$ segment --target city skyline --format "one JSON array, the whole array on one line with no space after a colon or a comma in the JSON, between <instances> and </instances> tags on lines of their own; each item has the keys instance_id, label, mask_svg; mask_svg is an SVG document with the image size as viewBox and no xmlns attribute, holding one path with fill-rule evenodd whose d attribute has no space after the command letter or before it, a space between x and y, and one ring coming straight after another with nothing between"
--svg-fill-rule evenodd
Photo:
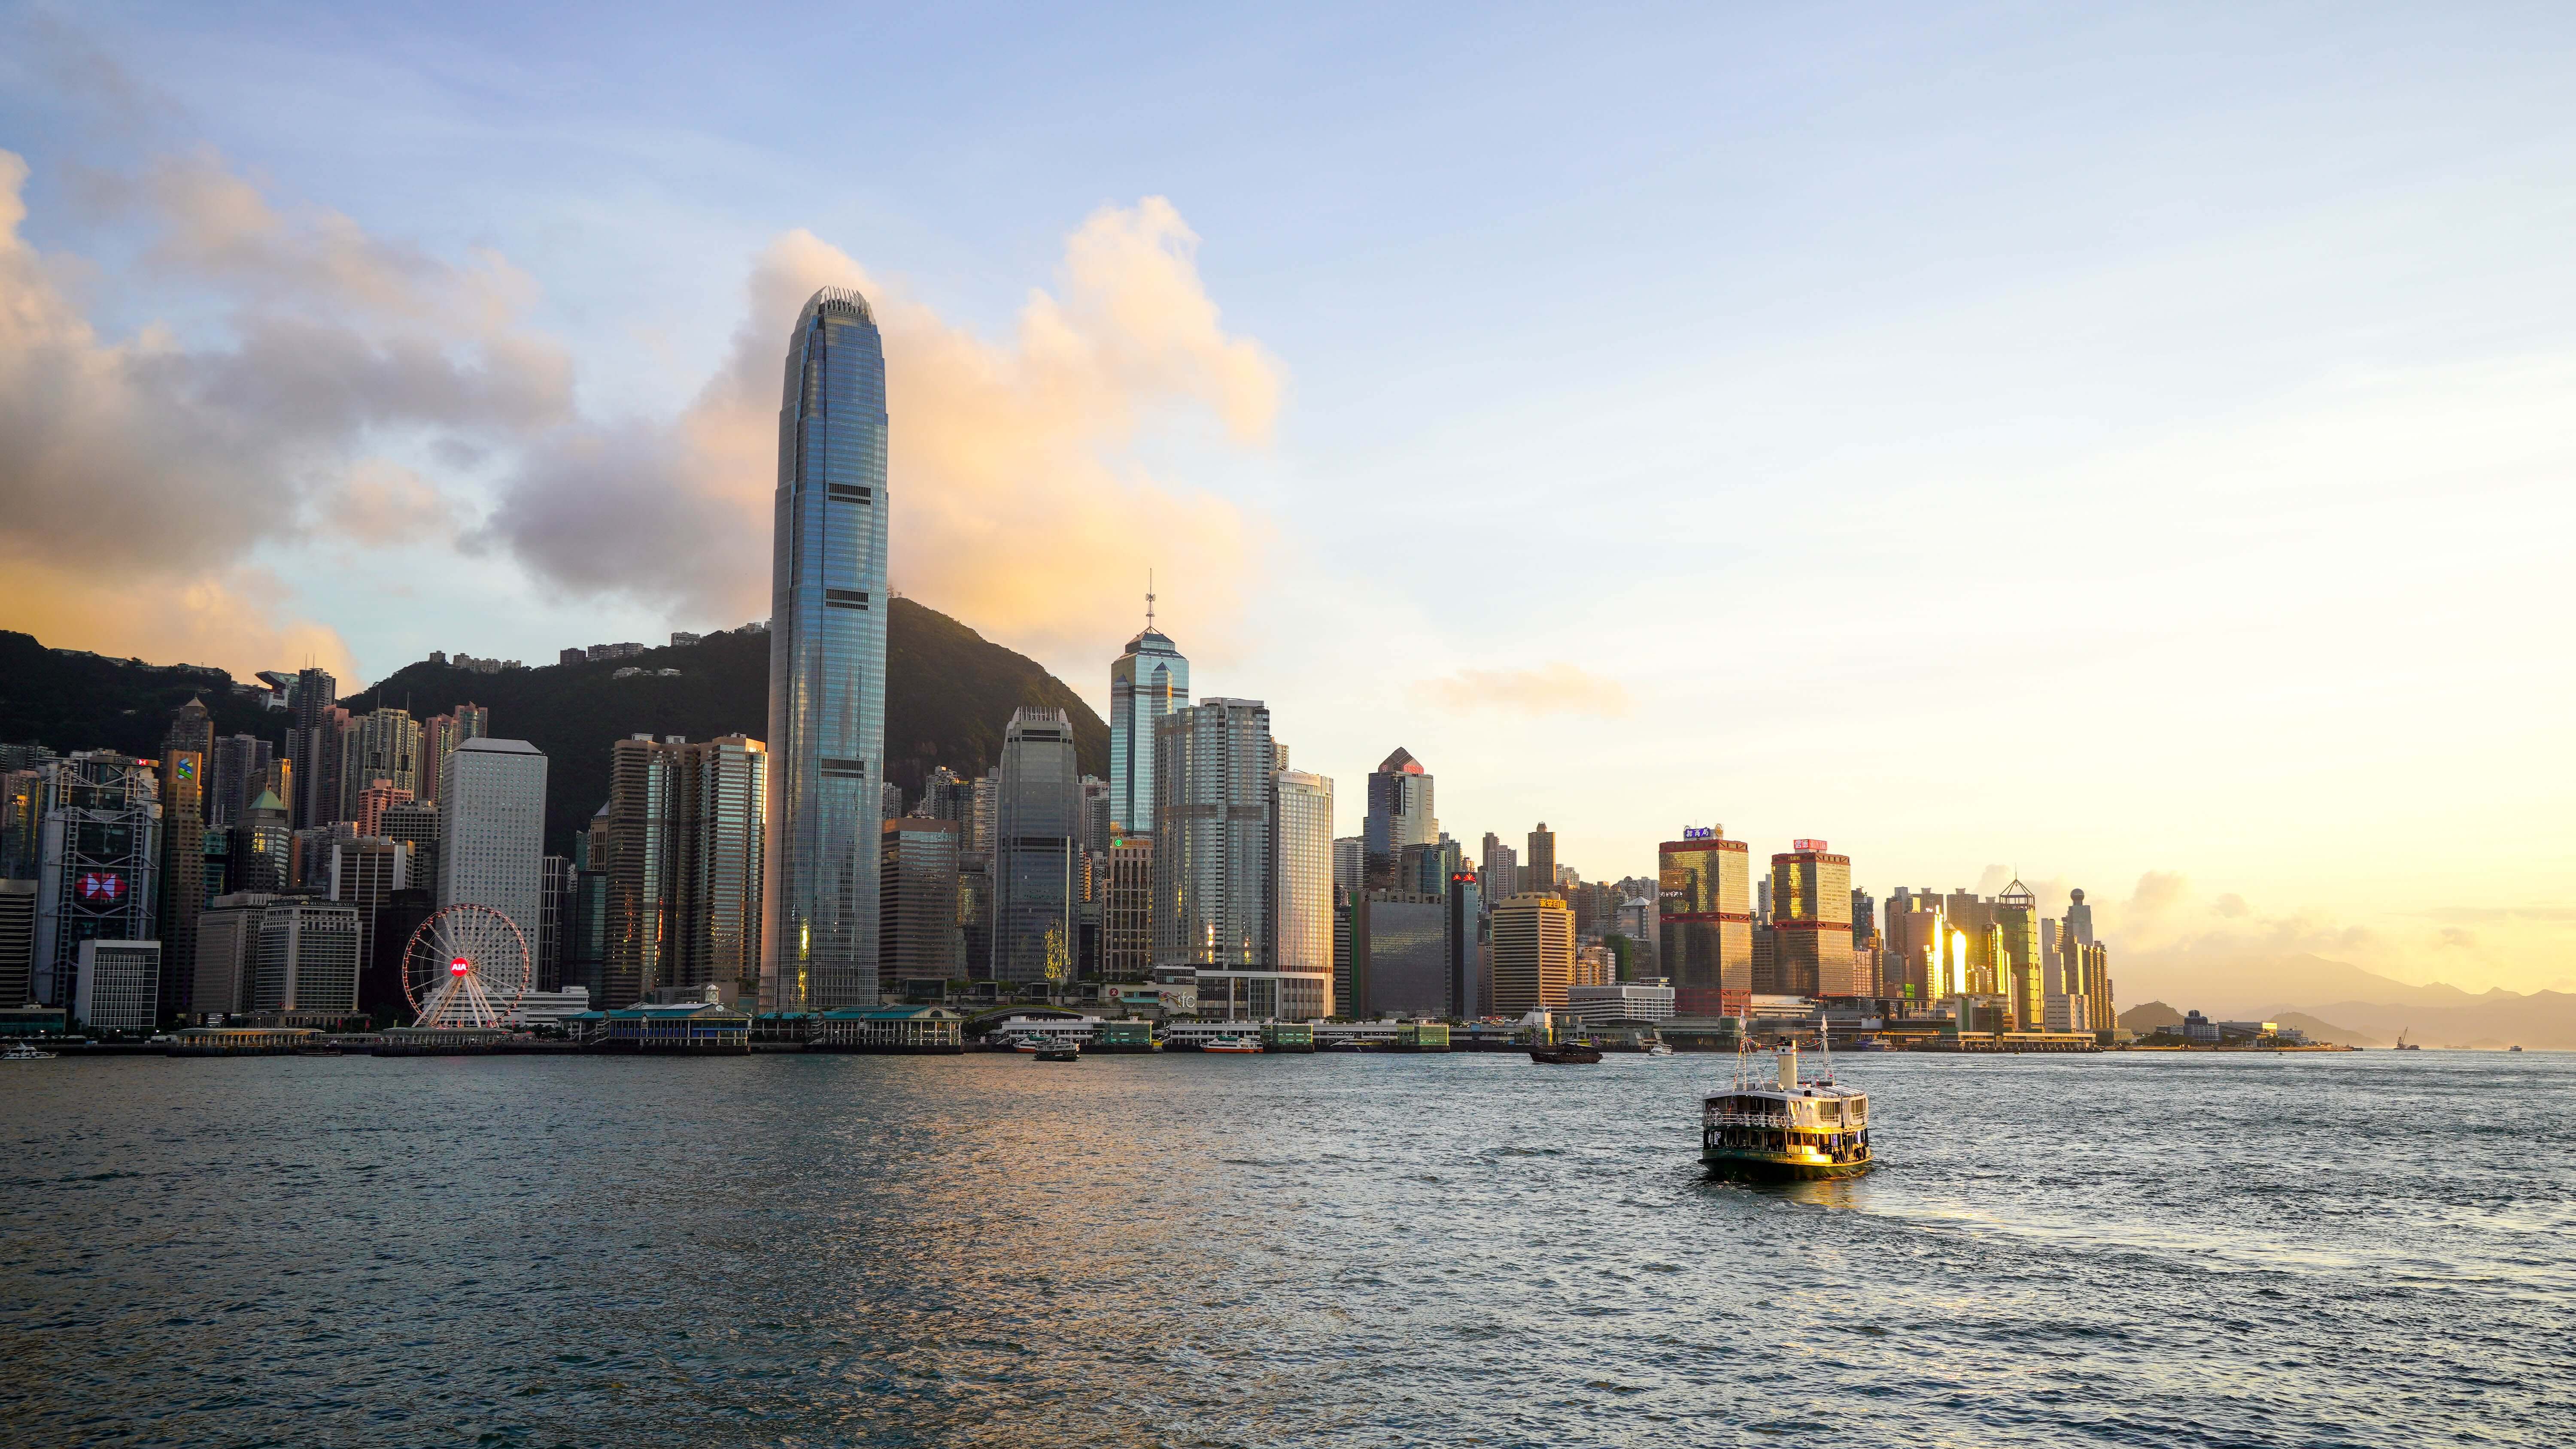
<instances>
[{"instance_id":1,"label":"city skyline","mask_svg":"<svg viewBox=\"0 0 2576 1449\"><path fill-rule=\"evenodd\" d=\"M55 366L94 387L44 460L0 458L31 504L5 525L0 622L64 647L373 679L433 648L542 659L563 643L758 616L779 330L817 285L879 285L896 392L921 414L891 440L902 498L888 583L1035 657L1107 715L1100 664L1129 633L1148 567L1199 694L1263 698L1358 834L1367 767L1401 742L1443 778L1442 813L1462 840L1550 819L1587 875L1639 872L1682 826L1719 824L1763 853L1828 836L1874 885L2086 887L2129 958L2257 962L2311 951L2405 980L2528 989L2576 984L2567 784L2550 736L2575 699L2546 552L2571 530L2561 412L2576 342L2562 219L2527 199L2565 181L2570 123L2552 100L2566 22L2533 16L2440 32L2357 11L2327 37L2275 19L2220 28L2139 11L1998 34L1996 18L1904 19L1906 62L1840 53L1817 21L1704 18L1682 44L1648 44L1632 18L1580 33L1521 16L1408 107L1375 71L1339 76L1372 100L1372 134L1319 120L1275 146L1260 133L1304 93L1217 21L1074 64L985 117L931 120L921 94L957 72L928 63L876 100L775 98L739 122L606 89L622 39L586 26L519 37L553 79L386 61L395 32L471 52L478 21L368 20L254 44L220 20L138 11L15 29L0 122L3 287L27 320L0 342L0 376ZM689 47L719 100L776 71L766 39L726 32ZM1146 77L1138 118L1210 117L1161 139L1075 103L1117 64ZM318 413L270 347L312 337L360 383ZM1724 53L1711 84L1609 88L1614 66ZM1503 96L1554 69L1580 117L1553 135ZM817 136L902 120L858 185ZM146 346L206 386L175 408L131 364ZM46 561L109 545L130 554L112 589ZM1664 634L1679 619L1715 628L1702 659L1677 669ZM1041 27L999 42L1025 63L1066 39ZM444 360L406 374L374 332ZM489 125L520 138L503 159L465 139ZM1609 760L1653 787L1605 791Z\"/></svg>"}]
</instances>

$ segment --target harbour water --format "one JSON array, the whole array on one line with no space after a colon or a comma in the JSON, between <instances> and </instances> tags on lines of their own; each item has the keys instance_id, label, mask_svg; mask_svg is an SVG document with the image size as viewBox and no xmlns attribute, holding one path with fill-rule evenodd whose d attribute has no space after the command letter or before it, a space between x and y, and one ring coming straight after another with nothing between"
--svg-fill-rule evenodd
<instances>
[{"instance_id":1,"label":"harbour water","mask_svg":"<svg viewBox=\"0 0 2576 1449\"><path fill-rule=\"evenodd\" d=\"M1879 1170L1864 1179L1763 1188L1708 1183L1697 1165L1697 1101L1726 1059L1614 1057L1597 1067L1536 1067L1520 1056L967 1058L67 1060L0 1067L0 1442L12 1444L1596 1444L2564 1444L2576 1440L2568 1328L2576 1291L2576 1054L2413 1054L1838 1058L1846 1079L1870 1091Z\"/></svg>"}]
</instances>

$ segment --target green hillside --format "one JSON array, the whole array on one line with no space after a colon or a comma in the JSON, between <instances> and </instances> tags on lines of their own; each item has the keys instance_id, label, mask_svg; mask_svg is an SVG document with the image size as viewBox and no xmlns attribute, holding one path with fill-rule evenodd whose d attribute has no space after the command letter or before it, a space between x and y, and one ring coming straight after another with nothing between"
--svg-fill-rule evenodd
<instances>
[{"instance_id":1,"label":"green hillside","mask_svg":"<svg viewBox=\"0 0 2576 1449\"><path fill-rule=\"evenodd\" d=\"M157 756L172 714L193 696L201 697L212 714L217 734L250 733L281 741L284 717L266 709L260 696L235 696L229 673L209 666L180 665L160 666L81 653L56 652L25 633L0 631L0 743L41 743L59 752L107 747L134 756Z\"/></svg>"},{"instance_id":2,"label":"green hillside","mask_svg":"<svg viewBox=\"0 0 2576 1449\"><path fill-rule=\"evenodd\" d=\"M737 732L761 739L767 734L768 636L725 633L691 646L655 649L624 659L484 675L424 660L341 702L355 712L392 704L425 719L465 701L489 707L495 735L529 740L549 756L547 849L559 852L605 799L612 742L629 734L682 735L695 741ZM1081 770L1106 775L1108 727L1075 693L1032 660L988 641L957 621L904 598L889 600L887 774L913 796L933 765L975 775L997 762L1004 727L1021 704L1063 709L1073 718ZM23 634L0 634L0 741L36 741L62 751L106 745L139 753L156 752L170 713L201 687L221 733L249 732L282 742L284 719L249 700L236 704L221 670L189 672L55 654ZM615 679L617 668L679 669L676 679L650 673Z\"/></svg>"}]
</instances>

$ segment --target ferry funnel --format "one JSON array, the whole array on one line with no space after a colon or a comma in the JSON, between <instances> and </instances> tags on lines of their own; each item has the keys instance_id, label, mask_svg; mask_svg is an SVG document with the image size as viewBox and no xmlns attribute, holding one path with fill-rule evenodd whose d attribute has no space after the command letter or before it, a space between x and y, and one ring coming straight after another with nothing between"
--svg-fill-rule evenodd
<instances>
[{"instance_id":1,"label":"ferry funnel","mask_svg":"<svg viewBox=\"0 0 2576 1449\"><path fill-rule=\"evenodd\" d=\"M1783 1045L1778 1054L1779 1073L1778 1084L1783 1088L1795 1089L1798 1085L1797 1049L1794 1044Z\"/></svg>"}]
</instances>

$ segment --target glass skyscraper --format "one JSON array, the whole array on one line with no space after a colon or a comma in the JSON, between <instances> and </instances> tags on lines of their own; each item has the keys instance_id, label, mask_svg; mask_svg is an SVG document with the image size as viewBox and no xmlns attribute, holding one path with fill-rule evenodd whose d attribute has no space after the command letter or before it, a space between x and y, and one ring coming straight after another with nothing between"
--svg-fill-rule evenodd
<instances>
[{"instance_id":1,"label":"glass skyscraper","mask_svg":"<svg viewBox=\"0 0 2576 1449\"><path fill-rule=\"evenodd\" d=\"M1154 628L1149 612L1147 624L1112 665L1110 792L1111 823L1117 834L1151 834L1155 829L1154 811L1156 721L1190 703L1188 664L1170 639Z\"/></svg>"},{"instance_id":2,"label":"glass skyscraper","mask_svg":"<svg viewBox=\"0 0 2576 1449\"><path fill-rule=\"evenodd\" d=\"M1072 978L1080 886L1081 794L1072 725L1063 711L1022 705L1006 727L996 811L990 978L1010 982L1063 981Z\"/></svg>"},{"instance_id":3,"label":"glass skyscraper","mask_svg":"<svg viewBox=\"0 0 2576 1449\"><path fill-rule=\"evenodd\" d=\"M771 791L763 897L762 1006L767 1010L810 1011L877 1004L878 996L878 898L886 636L885 621L887 416L882 342L867 301L857 291L826 287L809 299L797 319L786 357L775 507L769 737Z\"/></svg>"}]
</instances>

